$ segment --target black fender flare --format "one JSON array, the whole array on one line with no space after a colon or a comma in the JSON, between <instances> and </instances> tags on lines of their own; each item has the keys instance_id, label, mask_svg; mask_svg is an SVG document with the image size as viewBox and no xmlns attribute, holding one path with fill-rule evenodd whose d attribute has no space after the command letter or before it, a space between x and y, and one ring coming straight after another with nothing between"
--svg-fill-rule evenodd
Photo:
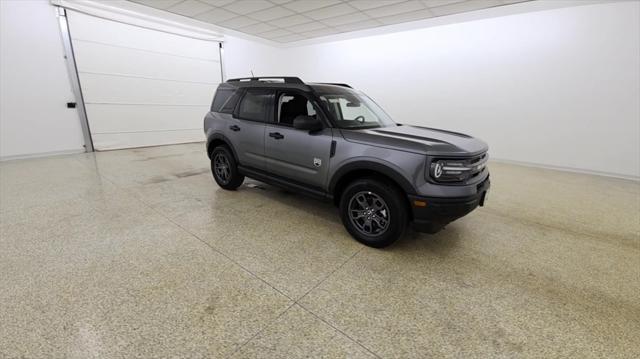
<instances>
[{"instance_id":1,"label":"black fender flare","mask_svg":"<svg viewBox=\"0 0 640 359\"><path fill-rule=\"evenodd\" d=\"M402 175L396 170L384 164L366 160L357 160L343 165L333 175L328 187L330 193L334 193L336 186L343 177L353 171L364 170L374 171L380 173L394 181L406 194L415 194L416 191L413 185Z\"/></svg>"},{"instance_id":2,"label":"black fender flare","mask_svg":"<svg viewBox=\"0 0 640 359\"><path fill-rule=\"evenodd\" d=\"M235 160L238 164L238 158L237 153L231 142L224 134L215 132L209 136L208 136L206 145L207 153L207 154L209 158L211 157L210 144L214 141L218 140L224 142L231 150Z\"/></svg>"}]
</instances>

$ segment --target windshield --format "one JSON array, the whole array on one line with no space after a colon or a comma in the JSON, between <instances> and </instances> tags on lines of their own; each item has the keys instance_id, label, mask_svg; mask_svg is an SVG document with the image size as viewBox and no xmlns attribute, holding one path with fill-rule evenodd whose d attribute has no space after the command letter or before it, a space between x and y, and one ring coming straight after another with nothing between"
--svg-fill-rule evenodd
<instances>
[{"instance_id":1,"label":"windshield","mask_svg":"<svg viewBox=\"0 0 640 359\"><path fill-rule=\"evenodd\" d=\"M395 124L391 119L376 103L363 93L345 89L318 93L320 99L325 107L334 117L337 127L345 129L361 129L394 126Z\"/></svg>"}]
</instances>

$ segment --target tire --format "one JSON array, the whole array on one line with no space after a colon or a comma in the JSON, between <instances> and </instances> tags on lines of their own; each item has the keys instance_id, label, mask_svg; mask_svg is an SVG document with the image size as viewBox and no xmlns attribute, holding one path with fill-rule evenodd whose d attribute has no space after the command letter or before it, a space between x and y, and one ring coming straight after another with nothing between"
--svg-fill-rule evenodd
<instances>
[{"instance_id":1,"label":"tire","mask_svg":"<svg viewBox=\"0 0 640 359\"><path fill-rule=\"evenodd\" d=\"M339 206L341 219L346 229L356 240L370 247L379 248L389 246L402 236L407 226L408 220L408 210L404 193L394 184L375 178L363 178L351 182L342 193Z\"/></svg>"},{"instance_id":2,"label":"tire","mask_svg":"<svg viewBox=\"0 0 640 359\"><path fill-rule=\"evenodd\" d=\"M211 155L211 169L215 182L222 188L228 190L236 190L243 182L245 177L238 170L236 161L232 153L227 147L222 145L214 148Z\"/></svg>"}]
</instances>

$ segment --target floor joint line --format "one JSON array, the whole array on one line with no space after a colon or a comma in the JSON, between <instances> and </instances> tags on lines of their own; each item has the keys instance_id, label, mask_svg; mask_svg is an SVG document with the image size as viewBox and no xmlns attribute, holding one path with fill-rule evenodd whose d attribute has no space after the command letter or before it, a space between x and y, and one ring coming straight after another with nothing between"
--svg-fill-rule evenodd
<instances>
[{"instance_id":1,"label":"floor joint line","mask_svg":"<svg viewBox=\"0 0 640 359\"><path fill-rule=\"evenodd\" d=\"M347 338L355 343L364 349L375 357L381 359L381 357L364 345L355 339L350 336L346 333L315 313L302 305L303 304L297 303L295 303L299 306L304 310L335 330L343 335Z\"/></svg>"},{"instance_id":2,"label":"floor joint line","mask_svg":"<svg viewBox=\"0 0 640 359\"><path fill-rule=\"evenodd\" d=\"M213 251L221 255L248 273L291 301L290 305L283 311L273 319L268 322L250 338L238 346L228 357L232 356L244 347L273 324L293 307L297 305L304 310L319 320L335 330L365 350L376 358L382 358L365 346L315 313L303 306L299 301L307 296L311 292L329 279L334 274L342 268L355 257L365 249L364 245L342 263L328 274L314 286L297 299L292 298L278 289L262 278L249 270L226 254L205 241L201 238L167 216L137 196L132 196L138 201L166 220L193 237ZM124 191L129 192L128 188L122 187L106 177L97 170L99 176L109 182L117 188Z\"/></svg>"}]
</instances>

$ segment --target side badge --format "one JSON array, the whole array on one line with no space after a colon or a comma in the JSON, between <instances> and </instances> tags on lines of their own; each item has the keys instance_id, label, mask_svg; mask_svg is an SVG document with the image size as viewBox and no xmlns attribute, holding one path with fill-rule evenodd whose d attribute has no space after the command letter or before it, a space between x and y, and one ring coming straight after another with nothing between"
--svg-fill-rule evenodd
<instances>
[{"instance_id":1,"label":"side badge","mask_svg":"<svg viewBox=\"0 0 640 359\"><path fill-rule=\"evenodd\" d=\"M314 158L313 163L315 167L320 167L322 164L322 160L319 158Z\"/></svg>"}]
</instances>

